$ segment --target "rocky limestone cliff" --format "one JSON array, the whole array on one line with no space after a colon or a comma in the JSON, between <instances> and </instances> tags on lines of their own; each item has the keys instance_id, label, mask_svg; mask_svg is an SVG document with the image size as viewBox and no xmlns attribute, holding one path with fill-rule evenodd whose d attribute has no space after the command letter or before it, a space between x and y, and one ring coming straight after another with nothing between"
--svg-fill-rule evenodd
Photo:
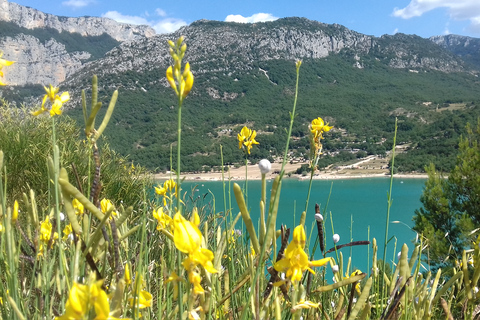
<instances>
[{"instance_id":1,"label":"rocky limestone cliff","mask_svg":"<svg viewBox=\"0 0 480 320\"><path fill-rule=\"evenodd\" d=\"M171 61L166 43L168 39L176 39L183 34L189 47L186 59L194 64L197 73L248 70L252 69L255 62L276 59L292 60L310 58L323 58L332 53L337 53L346 47L366 55L375 43L373 37L358 33L339 25L329 25L301 18L286 18L271 22L248 24L230 23L202 20L193 23L171 34L139 39L127 43L123 43L109 52L104 58L86 65L85 69L91 69L93 73L103 74L123 72L130 70L138 72L164 67Z\"/></svg>"},{"instance_id":2,"label":"rocky limestone cliff","mask_svg":"<svg viewBox=\"0 0 480 320\"><path fill-rule=\"evenodd\" d=\"M451 35L433 36L428 39L433 42L451 52L459 56L464 60L469 63L473 65L478 69L480 69L480 39L464 36L449 34Z\"/></svg>"},{"instance_id":3,"label":"rocky limestone cliff","mask_svg":"<svg viewBox=\"0 0 480 320\"><path fill-rule=\"evenodd\" d=\"M99 37L107 35L116 40L115 44L140 38L151 37L155 35L155 31L150 26L139 26L120 23L107 18L90 17L68 18L44 13L35 9L23 6L4 0L0 0L0 23L18 25L19 33L7 35L0 33L0 48L4 53L4 59L16 61L14 65L4 69L5 76L3 80L12 85L40 84L45 85L52 84L56 86L82 67L85 62L92 58L89 48L72 50L63 43L60 35L65 35L65 33L78 34L84 37ZM43 35L40 39L35 36L36 30ZM25 34L20 30L32 30L29 34ZM44 36L50 31L51 36Z\"/></svg>"},{"instance_id":4,"label":"rocky limestone cliff","mask_svg":"<svg viewBox=\"0 0 480 320\"><path fill-rule=\"evenodd\" d=\"M50 84L57 85L73 73L81 68L84 61L90 58L89 52L76 52L68 53L65 48L64 44L60 43L53 39L48 40L42 43L34 36L20 34L14 38L8 37L0 40L0 48L4 48L4 58L17 62L8 68L4 68L5 80L9 85L39 84L46 85Z\"/></svg>"},{"instance_id":5,"label":"rocky limestone cliff","mask_svg":"<svg viewBox=\"0 0 480 320\"><path fill-rule=\"evenodd\" d=\"M0 0L0 20L14 23L20 26L28 29L41 28L51 28L60 32L64 31L72 33L79 33L84 36L97 36L106 33L118 41L128 41L138 37L150 37L156 34L150 26L123 24L107 18L91 17L81 17L75 18L61 17L41 12L41 11L4 0Z\"/></svg>"},{"instance_id":6,"label":"rocky limestone cliff","mask_svg":"<svg viewBox=\"0 0 480 320\"><path fill-rule=\"evenodd\" d=\"M346 53L352 57L352 67L363 68L365 60L374 58L392 68L415 69L428 69L446 72L460 72L465 70L463 60L426 39L417 36L400 34L378 38L358 33L338 24L330 25L302 18L285 18L270 22L247 24L200 20L171 34L139 39L122 44L107 53L104 58L86 64L82 73L103 75L121 73L129 71L140 73L157 69L165 69L170 62L166 41L184 35L189 48L186 57L194 66L196 74L221 72L228 73L255 69L258 62L276 59L287 60L324 58L331 54Z\"/></svg>"}]
</instances>

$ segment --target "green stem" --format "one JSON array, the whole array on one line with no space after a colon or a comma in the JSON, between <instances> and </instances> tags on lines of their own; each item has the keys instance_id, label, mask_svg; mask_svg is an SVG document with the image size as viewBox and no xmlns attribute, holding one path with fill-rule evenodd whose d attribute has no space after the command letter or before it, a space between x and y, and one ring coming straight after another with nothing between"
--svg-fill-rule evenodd
<instances>
[{"instance_id":1,"label":"green stem","mask_svg":"<svg viewBox=\"0 0 480 320\"><path fill-rule=\"evenodd\" d=\"M289 147L289 144L291 136L295 114L297 101L298 97L299 77L299 67L300 69L299 65L296 70L296 84L294 102L292 113L290 113L290 124L288 133L287 137L287 141L284 154L281 170L280 174L282 178L284 174L284 168L286 164Z\"/></svg>"},{"instance_id":2,"label":"green stem","mask_svg":"<svg viewBox=\"0 0 480 320\"><path fill-rule=\"evenodd\" d=\"M58 255L60 267L59 269L61 282L61 288L62 292L64 288L63 286L64 274L64 268L66 268L66 265L63 246L61 238L62 233L61 224L59 204L59 188L58 184L60 159L59 158L59 150L56 144L56 138L55 117L52 117L52 143L53 151L54 173L54 185L55 213L57 229L58 237ZM61 305L64 305L65 300L65 296L61 294Z\"/></svg>"},{"instance_id":3,"label":"green stem","mask_svg":"<svg viewBox=\"0 0 480 320\"><path fill-rule=\"evenodd\" d=\"M388 237L388 233L390 214L390 209L392 204L392 200L391 198L393 181L394 169L395 149L396 145L397 127L397 117L395 120L395 128L393 144L392 151L391 172L389 192L388 193L386 225L385 228L384 250L383 257L383 268L382 272L385 272L386 262L387 245ZM385 281L383 276L379 276L382 280L382 287L381 300L382 306L385 292Z\"/></svg>"}]
</instances>

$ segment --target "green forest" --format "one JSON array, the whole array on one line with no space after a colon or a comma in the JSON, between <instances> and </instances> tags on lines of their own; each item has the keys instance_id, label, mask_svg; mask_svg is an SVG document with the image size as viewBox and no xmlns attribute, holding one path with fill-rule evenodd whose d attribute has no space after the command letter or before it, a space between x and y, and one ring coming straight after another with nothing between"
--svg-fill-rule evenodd
<instances>
[{"instance_id":1,"label":"green forest","mask_svg":"<svg viewBox=\"0 0 480 320\"><path fill-rule=\"evenodd\" d=\"M467 73L446 73L438 71L394 69L375 58L375 52L362 60L363 68L352 67L355 62L354 55L347 51L322 59L307 59L303 61L300 77L298 105L291 146L292 156L304 157L308 155L308 124L319 115L335 127L324 139L324 156L319 163L320 167L357 157L351 151L359 149L360 155L383 154L392 147L395 118L399 118L397 144L408 144L407 153L398 155L395 165L399 172L423 172L426 165L433 161L438 171L449 171L454 164L459 136L464 133L467 122L475 123L480 114L480 94L478 77ZM253 150L249 158L254 163L262 158L272 159L280 154L287 138L286 129L294 96L295 68L293 61L271 60L254 63L250 69L226 74L222 72L195 73L197 66L191 65L195 78L195 85L184 106L182 137L182 169L192 171L218 169L220 165L220 145L222 145L225 165L233 164L242 158L242 151L237 148L236 135L244 124L258 131L260 147ZM164 69L154 69L149 71L135 72L131 71L99 77L100 97L109 97L113 90L110 84L122 82L113 123L106 132L109 143L116 150L152 170L163 171L170 169L170 158L176 162L175 141L176 111L174 107L175 98L169 89L158 84L158 80L164 77ZM67 111L73 118L83 121L80 108ZM218 94L215 99L211 95L212 90ZM84 85L89 87L86 79Z\"/></svg>"}]
</instances>

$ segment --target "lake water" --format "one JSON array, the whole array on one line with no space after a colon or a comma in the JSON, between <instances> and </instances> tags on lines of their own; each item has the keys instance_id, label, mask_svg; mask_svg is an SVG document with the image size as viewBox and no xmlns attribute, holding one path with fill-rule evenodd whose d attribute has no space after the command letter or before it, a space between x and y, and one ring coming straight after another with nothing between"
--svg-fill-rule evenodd
<instances>
[{"instance_id":1,"label":"lake water","mask_svg":"<svg viewBox=\"0 0 480 320\"><path fill-rule=\"evenodd\" d=\"M387 200L390 182L390 178L360 178L358 179L332 180L314 180L307 212L306 229L308 238L313 227L311 246L317 235L314 214L315 203L319 203L322 213L326 210L324 214L327 238L326 249L333 247L332 234L332 220L334 230L341 238L338 244L347 243L351 241L370 240L375 237L378 245L378 258L382 260L387 212ZM413 226L412 219L415 210L421 207L420 197L426 180L410 178L404 179L394 178L392 192L392 204L390 213L388 238L394 237L388 242L387 257L388 263L393 261L404 242L408 244L411 253L416 233L409 228ZM304 211L309 181L300 181L293 179L283 179L277 221L277 229L282 223L293 229L297 225L302 211ZM210 182L200 181L182 183L182 189L205 204L211 205L217 213L224 211L222 182ZM344 258L352 256L352 265L363 270L371 265L372 246L357 246L341 249ZM258 221L261 181L248 181L248 205L254 223ZM233 213L239 213L232 190L231 194ZM267 204L270 197L271 180L267 185ZM228 209L229 195L227 181L226 196ZM245 181L236 181L244 189ZM318 251L314 258L320 258Z\"/></svg>"}]
</instances>

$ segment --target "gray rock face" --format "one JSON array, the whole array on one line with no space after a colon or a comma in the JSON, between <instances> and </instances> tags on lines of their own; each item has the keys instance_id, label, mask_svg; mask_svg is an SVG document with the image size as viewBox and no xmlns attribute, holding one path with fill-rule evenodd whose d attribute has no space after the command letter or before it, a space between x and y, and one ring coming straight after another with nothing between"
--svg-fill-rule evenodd
<instances>
[{"instance_id":1,"label":"gray rock face","mask_svg":"<svg viewBox=\"0 0 480 320\"><path fill-rule=\"evenodd\" d=\"M91 58L91 54L85 51L68 51L64 44L53 38L41 41L33 36L19 33L13 36L0 36L0 48L4 53L3 58L17 62L4 70L4 81L11 85L39 84L46 85L50 84L57 85L82 67L85 62ZM10 22L27 29L35 29L50 28L60 32L77 33L83 36L98 36L106 34L118 41L129 41L139 38L151 37L155 35L155 31L148 26L138 26L119 23L107 18L88 17L72 18L60 17L42 12L37 10L4 0L0 0L0 21Z\"/></svg>"},{"instance_id":2,"label":"gray rock face","mask_svg":"<svg viewBox=\"0 0 480 320\"><path fill-rule=\"evenodd\" d=\"M20 34L14 38L8 37L0 40L0 48L5 48L4 59L16 61L16 63L9 67L4 69L4 80L10 85L39 84L46 85L50 84L57 85L82 67L82 62L90 58L90 54L86 52L78 52L68 53L65 49L65 45L58 42L53 39L48 40L43 43L33 36Z\"/></svg>"},{"instance_id":3,"label":"gray rock face","mask_svg":"<svg viewBox=\"0 0 480 320\"><path fill-rule=\"evenodd\" d=\"M187 60L195 64L197 73L231 71L251 70L255 62L277 59L292 60L311 58L323 58L347 48L366 55L375 43L374 37L361 34L339 25L329 25L301 18L288 18L283 20L288 22L292 25L287 25L283 22L273 22L250 24L227 23L203 20L195 22L171 34L145 38L122 44L118 47L112 50L103 58L85 66L99 74L115 73L133 70L139 72L166 66L170 60L166 43L168 39L176 39L183 34L188 45Z\"/></svg>"},{"instance_id":4,"label":"gray rock face","mask_svg":"<svg viewBox=\"0 0 480 320\"><path fill-rule=\"evenodd\" d=\"M75 18L59 17L54 15L41 12L41 11L4 0L0 0L0 20L14 23L20 26L28 29L41 28L52 28L60 32L64 31L72 33L79 33L84 36L98 36L106 33L118 41L128 41L138 37L150 37L155 35L155 31L149 26L141 26L119 23L113 20L107 18L91 17L83 17Z\"/></svg>"}]
</instances>

